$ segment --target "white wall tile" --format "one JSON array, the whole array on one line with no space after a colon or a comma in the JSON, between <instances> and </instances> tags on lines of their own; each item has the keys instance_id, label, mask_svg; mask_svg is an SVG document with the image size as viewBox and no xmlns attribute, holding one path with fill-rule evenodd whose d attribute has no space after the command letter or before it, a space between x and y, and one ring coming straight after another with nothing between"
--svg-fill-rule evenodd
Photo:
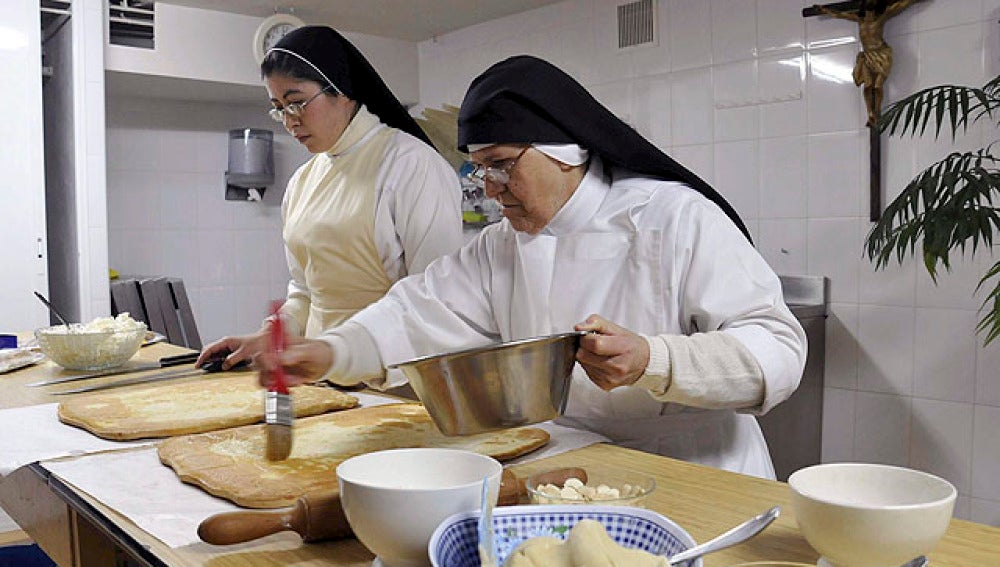
<instances>
[{"instance_id":1,"label":"white wall tile","mask_svg":"<svg viewBox=\"0 0 1000 567\"><path fill-rule=\"evenodd\" d=\"M270 296L268 285L242 284L234 287L233 294L235 301L235 311L236 315L235 326L230 332L243 334L253 332L260 328L262 322L269 312L271 300L284 300L285 294L276 297Z\"/></svg>"},{"instance_id":2,"label":"white wall tile","mask_svg":"<svg viewBox=\"0 0 1000 567\"><path fill-rule=\"evenodd\" d=\"M917 308L914 350L914 395L931 399L973 403L975 396L976 374L976 338L974 332L976 321L974 312L964 310Z\"/></svg>"},{"instance_id":3,"label":"white wall tile","mask_svg":"<svg viewBox=\"0 0 1000 567\"><path fill-rule=\"evenodd\" d=\"M856 56L855 45L846 45L838 47L813 51L809 53L807 70L808 122L810 133L818 133L854 130L864 126L866 119L862 113L863 105L862 94L854 84L852 74Z\"/></svg>"},{"instance_id":4,"label":"white wall tile","mask_svg":"<svg viewBox=\"0 0 1000 567\"><path fill-rule=\"evenodd\" d=\"M738 142L715 143L715 167L714 186L743 218L757 219L759 215L758 159L756 141L736 141Z\"/></svg>"},{"instance_id":5,"label":"white wall tile","mask_svg":"<svg viewBox=\"0 0 1000 567\"><path fill-rule=\"evenodd\" d=\"M156 196L158 203L156 207L159 213L158 226L164 229L182 229L193 230L197 228L198 222L196 204L198 200L198 193L201 188L198 182L198 174L192 173L168 172L159 175L157 179L151 180L156 192Z\"/></svg>"},{"instance_id":6,"label":"white wall tile","mask_svg":"<svg viewBox=\"0 0 1000 567\"><path fill-rule=\"evenodd\" d=\"M658 36L654 45L644 45L629 51L627 55L630 58L637 77L671 72L672 66L672 60L670 52L670 42L666 35L669 29L669 3L665 0L660 0L653 3L656 11Z\"/></svg>"},{"instance_id":7,"label":"white wall tile","mask_svg":"<svg viewBox=\"0 0 1000 567\"><path fill-rule=\"evenodd\" d=\"M986 294L981 292L981 297L976 295L975 291L980 279L984 273L977 262L967 257L963 258L959 250L951 254L951 271L946 270L944 266L939 264L937 270L937 285L923 266L918 270L916 295L918 304L923 306L974 310L978 309Z\"/></svg>"},{"instance_id":8,"label":"white wall tile","mask_svg":"<svg viewBox=\"0 0 1000 567\"><path fill-rule=\"evenodd\" d=\"M830 387L824 388L823 401L823 416L821 462L825 463L854 461L854 454L855 420L856 407L855 398L857 393L853 390L844 390Z\"/></svg>"},{"instance_id":9,"label":"white wall tile","mask_svg":"<svg viewBox=\"0 0 1000 567\"><path fill-rule=\"evenodd\" d=\"M159 253L162 258L162 274L182 278L189 295L203 284L198 260L199 240L197 231L183 230L164 230L159 232Z\"/></svg>"},{"instance_id":10,"label":"white wall tile","mask_svg":"<svg viewBox=\"0 0 1000 567\"><path fill-rule=\"evenodd\" d=\"M715 122L715 142L752 139L757 137L759 129L758 114L757 64L755 60L745 60L716 66L713 73Z\"/></svg>"},{"instance_id":11,"label":"white wall tile","mask_svg":"<svg viewBox=\"0 0 1000 567\"><path fill-rule=\"evenodd\" d=\"M893 63L888 77L884 86L884 95L883 108L900 99L910 95L920 89L920 79L919 72L922 62L919 55L919 34L907 34L889 37L887 41L893 51Z\"/></svg>"},{"instance_id":12,"label":"white wall tile","mask_svg":"<svg viewBox=\"0 0 1000 567\"><path fill-rule=\"evenodd\" d=\"M859 373L859 358L860 354L858 329L859 325L858 305L854 303L831 303L828 307L826 326L824 381L827 388L841 388L853 391L858 389Z\"/></svg>"},{"instance_id":13,"label":"white wall tile","mask_svg":"<svg viewBox=\"0 0 1000 567\"><path fill-rule=\"evenodd\" d=\"M598 2L593 25L594 48L590 60L594 75L600 82L614 81L636 77L636 69L633 58L629 56L629 50L618 50L618 33L616 9L618 3L610 2ZM522 41L520 36L517 41Z\"/></svg>"},{"instance_id":14,"label":"white wall tile","mask_svg":"<svg viewBox=\"0 0 1000 567\"><path fill-rule=\"evenodd\" d=\"M713 120L714 108L712 100L712 72L710 68L701 68L686 71L676 72L672 75L671 94L671 108L673 145L685 145L711 143L713 139Z\"/></svg>"},{"instance_id":15,"label":"white wall tile","mask_svg":"<svg viewBox=\"0 0 1000 567\"><path fill-rule=\"evenodd\" d=\"M862 175L859 161L861 144L864 140L858 131L824 134L815 134L808 136L808 208L810 217L860 217L859 205L862 193Z\"/></svg>"},{"instance_id":16,"label":"white wall tile","mask_svg":"<svg viewBox=\"0 0 1000 567\"><path fill-rule=\"evenodd\" d=\"M911 399L906 396L860 392L856 392L857 405L854 444L854 458L859 461L903 466L907 466L909 462L911 407Z\"/></svg>"},{"instance_id":17,"label":"white wall tile","mask_svg":"<svg viewBox=\"0 0 1000 567\"><path fill-rule=\"evenodd\" d=\"M803 135L778 138L764 138L759 141L760 163L760 218L805 218L807 214L807 197L808 189L806 175L808 162L806 139Z\"/></svg>"},{"instance_id":18,"label":"white wall tile","mask_svg":"<svg viewBox=\"0 0 1000 567\"><path fill-rule=\"evenodd\" d=\"M979 21L981 14L981 0L951 0L947 2L917 2L892 19L887 25L904 32L925 31Z\"/></svg>"},{"instance_id":19,"label":"white wall tile","mask_svg":"<svg viewBox=\"0 0 1000 567\"><path fill-rule=\"evenodd\" d=\"M675 160L696 174L702 179L710 184L714 184L714 150L712 144L706 144L679 146L675 144L670 154Z\"/></svg>"},{"instance_id":20,"label":"white wall tile","mask_svg":"<svg viewBox=\"0 0 1000 567\"><path fill-rule=\"evenodd\" d=\"M907 396L912 395L914 371L913 349L914 345L914 310L910 308L868 305L860 305L859 310L859 343L861 347L859 366L859 388L863 391L888 393Z\"/></svg>"},{"instance_id":21,"label":"white wall tile","mask_svg":"<svg viewBox=\"0 0 1000 567\"><path fill-rule=\"evenodd\" d=\"M997 433L1000 429L1000 408L976 405L974 417L972 467L972 483L971 496L975 498L982 498L996 501L1000 500L1000 484L997 480L1000 476L1000 437Z\"/></svg>"},{"instance_id":22,"label":"white wall tile","mask_svg":"<svg viewBox=\"0 0 1000 567\"><path fill-rule=\"evenodd\" d=\"M233 281L243 284L266 284L270 281L268 272L262 268L267 265L268 248L267 243L276 239L280 241L281 237L279 232L267 230L239 230L234 232L235 236L231 255L239 260L234 263Z\"/></svg>"},{"instance_id":23,"label":"white wall tile","mask_svg":"<svg viewBox=\"0 0 1000 567\"><path fill-rule=\"evenodd\" d=\"M941 84L982 85L984 77L984 61L982 27L978 22L928 31L920 35L918 42L918 54L920 62L919 82L922 88Z\"/></svg>"},{"instance_id":24,"label":"white wall tile","mask_svg":"<svg viewBox=\"0 0 1000 567\"><path fill-rule=\"evenodd\" d=\"M763 104L758 106L760 113L760 136L764 138L802 134L807 133L807 106L805 96L805 56L801 51L794 54L775 55L759 58L758 63L758 92Z\"/></svg>"},{"instance_id":25,"label":"white wall tile","mask_svg":"<svg viewBox=\"0 0 1000 567\"><path fill-rule=\"evenodd\" d=\"M588 90L599 102L625 122L631 125L633 120L632 111L632 82L614 82L591 86Z\"/></svg>"},{"instance_id":26,"label":"white wall tile","mask_svg":"<svg viewBox=\"0 0 1000 567\"><path fill-rule=\"evenodd\" d=\"M759 234L755 241L758 250L774 271L779 274L804 274L807 270L806 254L807 248L807 220L801 219L762 219L758 221Z\"/></svg>"},{"instance_id":27,"label":"white wall tile","mask_svg":"<svg viewBox=\"0 0 1000 567\"><path fill-rule=\"evenodd\" d=\"M207 344L228 335L240 332L240 330L235 328L236 314L235 295L231 286L219 286L215 287L203 287L197 290L197 305L192 306L203 344Z\"/></svg>"},{"instance_id":28,"label":"white wall tile","mask_svg":"<svg viewBox=\"0 0 1000 567\"><path fill-rule=\"evenodd\" d=\"M712 27L711 4L702 0L670 0L668 9L669 19L667 34L672 66L674 71L706 66L712 64Z\"/></svg>"},{"instance_id":29,"label":"white wall tile","mask_svg":"<svg viewBox=\"0 0 1000 567\"><path fill-rule=\"evenodd\" d=\"M860 269L860 293L859 298L862 303L871 304L910 307L915 305L917 262L910 256L906 257L900 265L894 254L888 264L876 270L876 261L869 259L865 248ZM866 238L870 230L871 224L863 224L862 229Z\"/></svg>"},{"instance_id":30,"label":"white wall tile","mask_svg":"<svg viewBox=\"0 0 1000 567\"><path fill-rule=\"evenodd\" d=\"M808 232L808 270L810 275L827 276L830 280L830 302L857 302L859 290L859 273L861 242L857 219L809 219Z\"/></svg>"},{"instance_id":31,"label":"white wall tile","mask_svg":"<svg viewBox=\"0 0 1000 567\"><path fill-rule=\"evenodd\" d=\"M801 10L806 4L805 0L757 0L756 6L757 24L757 49L759 54L765 54L771 51L804 47L805 35L805 19L801 15Z\"/></svg>"},{"instance_id":32,"label":"white wall tile","mask_svg":"<svg viewBox=\"0 0 1000 567\"><path fill-rule=\"evenodd\" d=\"M858 42L858 27L856 23L827 16L813 16L805 19L806 29L807 46L812 49Z\"/></svg>"},{"instance_id":33,"label":"white wall tile","mask_svg":"<svg viewBox=\"0 0 1000 567\"><path fill-rule=\"evenodd\" d=\"M672 145L671 126L671 80L669 75L652 75L636 80L633 88L632 118L638 131L661 150L665 150Z\"/></svg>"},{"instance_id":34,"label":"white wall tile","mask_svg":"<svg viewBox=\"0 0 1000 567\"><path fill-rule=\"evenodd\" d=\"M755 55L757 42L756 33L756 0L711 0L713 63L721 63L751 58Z\"/></svg>"},{"instance_id":35,"label":"white wall tile","mask_svg":"<svg viewBox=\"0 0 1000 567\"><path fill-rule=\"evenodd\" d=\"M973 404L946 402L914 398L912 408L910 459L909 466L940 476L953 484L960 493L968 494L971 487L971 472L973 417Z\"/></svg>"},{"instance_id":36,"label":"white wall tile","mask_svg":"<svg viewBox=\"0 0 1000 567\"><path fill-rule=\"evenodd\" d=\"M233 253L236 238L235 231L231 230L215 229L217 230L198 230L198 240L197 261L202 286L221 286L235 283L234 277L236 258Z\"/></svg>"},{"instance_id":37,"label":"white wall tile","mask_svg":"<svg viewBox=\"0 0 1000 567\"><path fill-rule=\"evenodd\" d=\"M159 230L124 230L116 233L120 238L118 245L121 251L116 257L121 259L121 265L113 265L110 267L117 270L123 275L157 275L162 274L163 259L156 253L159 248Z\"/></svg>"},{"instance_id":38,"label":"white wall tile","mask_svg":"<svg viewBox=\"0 0 1000 567\"><path fill-rule=\"evenodd\" d=\"M1000 526L1000 501L975 498L970 499L971 510L968 519L972 521L994 526Z\"/></svg>"},{"instance_id":39,"label":"white wall tile","mask_svg":"<svg viewBox=\"0 0 1000 567\"><path fill-rule=\"evenodd\" d=\"M994 340L990 345L982 346L983 337L977 334L976 365L976 384L975 403L1000 407L1000 340Z\"/></svg>"}]
</instances>

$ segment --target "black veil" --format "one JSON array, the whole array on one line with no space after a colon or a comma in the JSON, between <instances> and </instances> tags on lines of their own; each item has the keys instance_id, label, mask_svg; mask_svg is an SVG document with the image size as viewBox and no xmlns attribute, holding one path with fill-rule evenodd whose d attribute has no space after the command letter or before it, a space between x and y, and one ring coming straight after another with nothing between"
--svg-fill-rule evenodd
<instances>
[{"instance_id":1,"label":"black veil","mask_svg":"<svg viewBox=\"0 0 1000 567\"><path fill-rule=\"evenodd\" d=\"M569 143L578 145L601 157L605 163L616 165L640 174L686 183L718 205L750 240L749 232L735 210L714 188L660 150L603 106L573 78L548 62L532 56L523 55L509 58L490 67L472 82L461 105L458 122L458 149L466 153L470 144Z\"/></svg>"}]
</instances>

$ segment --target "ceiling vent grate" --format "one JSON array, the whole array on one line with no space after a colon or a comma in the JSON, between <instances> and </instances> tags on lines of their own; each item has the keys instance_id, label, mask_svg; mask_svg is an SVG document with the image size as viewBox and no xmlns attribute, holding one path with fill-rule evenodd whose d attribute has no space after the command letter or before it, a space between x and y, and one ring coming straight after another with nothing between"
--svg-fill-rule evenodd
<instances>
[{"instance_id":1,"label":"ceiling vent grate","mask_svg":"<svg viewBox=\"0 0 1000 567\"><path fill-rule=\"evenodd\" d=\"M109 40L110 44L151 49L155 47L154 29L155 7L154 0L108 0L108 18Z\"/></svg>"},{"instance_id":2,"label":"ceiling vent grate","mask_svg":"<svg viewBox=\"0 0 1000 567\"><path fill-rule=\"evenodd\" d=\"M624 49L648 45L656 45L656 29L655 2L651 0L639 0L617 6L618 40L618 49Z\"/></svg>"}]
</instances>

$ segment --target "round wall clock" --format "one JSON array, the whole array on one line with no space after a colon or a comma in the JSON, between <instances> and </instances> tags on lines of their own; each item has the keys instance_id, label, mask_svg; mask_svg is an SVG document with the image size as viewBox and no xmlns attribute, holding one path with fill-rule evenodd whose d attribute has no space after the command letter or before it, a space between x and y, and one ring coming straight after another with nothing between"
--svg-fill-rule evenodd
<instances>
[{"instance_id":1,"label":"round wall clock","mask_svg":"<svg viewBox=\"0 0 1000 567\"><path fill-rule=\"evenodd\" d=\"M290 14L279 13L271 16L263 20L255 32L253 40L253 51L256 62L260 64L268 50L272 47L287 33L297 28L306 25L302 20Z\"/></svg>"}]
</instances>

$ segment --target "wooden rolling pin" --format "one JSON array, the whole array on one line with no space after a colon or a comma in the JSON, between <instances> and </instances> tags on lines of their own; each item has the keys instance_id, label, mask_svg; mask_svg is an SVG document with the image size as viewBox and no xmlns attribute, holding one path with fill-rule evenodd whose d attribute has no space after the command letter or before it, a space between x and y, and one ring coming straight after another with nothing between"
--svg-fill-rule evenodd
<instances>
[{"instance_id":1,"label":"wooden rolling pin","mask_svg":"<svg viewBox=\"0 0 1000 567\"><path fill-rule=\"evenodd\" d=\"M309 542L350 537L352 532L342 508L339 493L327 494L316 494L300 497L292 508L273 511L241 511L216 514L202 521L198 529L198 535L205 542L216 545L229 545L249 541L284 531L293 531L299 534L304 542ZM517 505L526 493L525 479L520 479L507 469L503 469L497 506ZM562 468L539 474L536 478L539 484L549 483L561 485L569 478L574 477L586 482L588 477L582 468Z\"/></svg>"}]
</instances>

